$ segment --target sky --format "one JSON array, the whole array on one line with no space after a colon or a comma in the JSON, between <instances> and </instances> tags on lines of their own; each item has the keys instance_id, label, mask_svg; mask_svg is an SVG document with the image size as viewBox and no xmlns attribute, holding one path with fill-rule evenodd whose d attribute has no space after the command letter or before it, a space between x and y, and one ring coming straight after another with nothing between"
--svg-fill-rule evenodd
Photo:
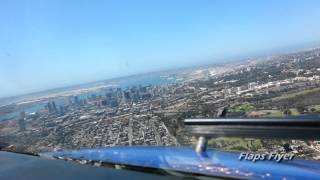
<instances>
[{"instance_id":1,"label":"sky","mask_svg":"<svg viewBox=\"0 0 320 180\"><path fill-rule=\"evenodd\" d=\"M239 1L229 0L129 0L22 0L1 0L0 5L0 97L12 96L65 86L101 80L116 77L188 66L192 66L206 62L219 63L223 62L226 58L294 45L312 42L320 40L320 1L314 0L303 1L293 0L243 0Z\"/></svg>"}]
</instances>

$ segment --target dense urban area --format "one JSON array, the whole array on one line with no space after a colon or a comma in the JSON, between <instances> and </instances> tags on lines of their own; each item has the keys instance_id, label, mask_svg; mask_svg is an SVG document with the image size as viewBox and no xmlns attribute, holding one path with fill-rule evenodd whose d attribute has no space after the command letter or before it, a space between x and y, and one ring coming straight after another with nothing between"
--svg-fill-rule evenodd
<instances>
[{"instance_id":1,"label":"dense urban area","mask_svg":"<svg viewBox=\"0 0 320 180\"><path fill-rule=\"evenodd\" d=\"M195 138L190 136L184 131L182 121L186 118L208 118L217 117L222 110L226 112L226 117L277 117L309 115L319 116L320 110L320 49L312 49L310 50L275 56L247 60L243 62L226 64L219 67L214 66L202 67L180 71L164 78L174 77L178 80L174 83L155 85L137 85L126 88L114 87L103 87L102 93L72 94L65 96L45 98L38 101L31 101L31 104L40 103L44 104L45 108L36 112L28 113L20 110L19 117L0 121L0 148L7 150L34 153L60 150L101 147L147 145L160 146L192 146L195 142ZM281 141L256 139L223 138L209 140L210 147L231 150L269 151L292 152L303 158L320 159L320 141L312 141L286 140ZM17 109L22 103L0 107L0 113L3 114L11 109Z\"/></svg>"}]
</instances>

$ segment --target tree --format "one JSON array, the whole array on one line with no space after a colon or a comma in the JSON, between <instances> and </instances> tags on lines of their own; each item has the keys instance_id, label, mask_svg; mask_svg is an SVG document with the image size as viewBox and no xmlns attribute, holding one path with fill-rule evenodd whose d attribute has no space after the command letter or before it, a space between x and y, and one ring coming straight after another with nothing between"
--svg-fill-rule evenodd
<instances>
[{"instance_id":1,"label":"tree","mask_svg":"<svg viewBox=\"0 0 320 180\"><path fill-rule=\"evenodd\" d=\"M291 110L289 109L285 109L283 112L284 115L289 116L292 114Z\"/></svg>"},{"instance_id":2,"label":"tree","mask_svg":"<svg viewBox=\"0 0 320 180\"><path fill-rule=\"evenodd\" d=\"M297 111L301 114L304 114L306 110L306 108L304 104L297 104L296 109L297 107Z\"/></svg>"}]
</instances>

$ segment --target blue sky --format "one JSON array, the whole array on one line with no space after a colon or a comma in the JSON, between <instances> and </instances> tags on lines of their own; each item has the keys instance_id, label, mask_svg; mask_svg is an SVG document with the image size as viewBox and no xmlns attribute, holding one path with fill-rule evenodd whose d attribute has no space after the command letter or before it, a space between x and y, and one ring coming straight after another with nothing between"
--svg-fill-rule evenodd
<instances>
[{"instance_id":1,"label":"blue sky","mask_svg":"<svg viewBox=\"0 0 320 180\"><path fill-rule=\"evenodd\" d=\"M243 1L191 0L113 0L88 0L84 1L78 0L27 0L1 0L0 5L0 97L10 96L58 87L128 75L209 62L219 62L223 59L243 54L247 54L320 40L320 1L276 0Z\"/></svg>"}]
</instances>

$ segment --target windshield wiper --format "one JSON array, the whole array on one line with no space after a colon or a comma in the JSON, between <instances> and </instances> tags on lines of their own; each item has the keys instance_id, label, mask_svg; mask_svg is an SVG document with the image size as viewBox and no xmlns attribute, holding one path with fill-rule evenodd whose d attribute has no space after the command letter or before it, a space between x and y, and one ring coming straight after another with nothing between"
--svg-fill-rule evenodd
<instances>
[{"instance_id":1,"label":"windshield wiper","mask_svg":"<svg viewBox=\"0 0 320 180\"><path fill-rule=\"evenodd\" d=\"M202 152L206 150L207 142L207 137L232 137L255 138L284 139L297 139L312 140L320 138L320 121L318 118L284 119L275 119L271 118L269 119L234 119L218 118L216 119L188 119L184 120L185 132L191 135L198 136L199 138L198 143L196 149L197 152Z\"/></svg>"}]
</instances>

